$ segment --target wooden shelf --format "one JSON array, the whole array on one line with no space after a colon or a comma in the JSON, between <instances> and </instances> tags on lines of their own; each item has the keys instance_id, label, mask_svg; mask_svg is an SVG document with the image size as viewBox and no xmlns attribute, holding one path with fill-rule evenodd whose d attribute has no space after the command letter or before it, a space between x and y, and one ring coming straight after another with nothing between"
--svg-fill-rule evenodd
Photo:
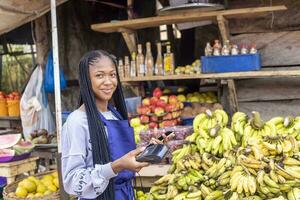
<instances>
[{"instance_id":1,"label":"wooden shelf","mask_svg":"<svg viewBox=\"0 0 300 200\"><path fill-rule=\"evenodd\" d=\"M291 77L299 77L300 75L300 70L279 70L275 71L267 70L263 70L261 71L257 71L239 72L217 73L205 74L183 75L177 75L161 76L141 77L129 78L121 79L121 82L134 82L149 81L170 80L194 79L236 79L257 78L270 78Z\"/></svg>"},{"instance_id":2,"label":"wooden shelf","mask_svg":"<svg viewBox=\"0 0 300 200\"><path fill-rule=\"evenodd\" d=\"M133 30L145 28L154 27L161 25L170 24L174 24L186 22L191 22L205 20L217 20L217 17L220 16L226 17L227 19L234 18L253 17L257 17L265 13L283 10L287 10L286 6L283 5L281 6L257 7L253 8L246 8L226 10L216 11L199 12L195 12L195 9L192 13L188 10L183 12L179 14L171 14L169 15L152 17L118 21L106 23L95 24L91 25L92 30L108 33L115 32L124 32L124 30Z\"/></svg>"}]
</instances>

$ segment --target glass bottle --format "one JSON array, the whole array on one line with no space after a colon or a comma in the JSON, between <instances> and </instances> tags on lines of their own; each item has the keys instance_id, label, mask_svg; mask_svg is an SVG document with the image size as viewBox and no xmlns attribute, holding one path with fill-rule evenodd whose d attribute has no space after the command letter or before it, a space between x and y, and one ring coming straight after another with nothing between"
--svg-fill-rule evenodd
<instances>
[{"instance_id":1,"label":"glass bottle","mask_svg":"<svg viewBox=\"0 0 300 200\"><path fill-rule=\"evenodd\" d=\"M146 75L149 76L153 76L154 58L153 60L153 58L151 50L151 44L152 43L148 42L146 44L146 50L145 63Z\"/></svg>"},{"instance_id":2,"label":"glass bottle","mask_svg":"<svg viewBox=\"0 0 300 200\"><path fill-rule=\"evenodd\" d=\"M235 45L232 45L231 51L231 55L238 55L239 54L239 50L237 45L233 44Z\"/></svg>"},{"instance_id":3,"label":"glass bottle","mask_svg":"<svg viewBox=\"0 0 300 200\"><path fill-rule=\"evenodd\" d=\"M161 48L161 44L159 41L157 44L157 57L155 65L155 75L163 75L163 61Z\"/></svg>"},{"instance_id":4,"label":"glass bottle","mask_svg":"<svg viewBox=\"0 0 300 200\"><path fill-rule=\"evenodd\" d=\"M145 71L144 56L142 52L142 45L140 44L138 44L138 53L136 59L136 60L137 76L143 76L145 75Z\"/></svg>"},{"instance_id":5,"label":"glass bottle","mask_svg":"<svg viewBox=\"0 0 300 200\"><path fill-rule=\"evenodd\" d=\"M256 54L258 52L255 44L254 43L251 47L250 52L250 54Z\"/></svg>"},{"instance_id":6,"label":"glass bottle","mask_svg":"<svg viewBox=\"0 0 300 200\"><path fill-rule=\"evenodd\" d=\"M170 75L174 74L174 57L172 52L171 54L171 46L169 45L167 45L167 51L164 55L164 74L166 75Z\"/></svg>"},{"instance_id":7,"label":"glass bottle","mask_svg":"<svg viewBox=\"0 0 300 200\"><path fill-rule=\"evenodd\" d=\"M129 78L130 76L130 68L129 57L127 56L125 56L124 61L124 76L125 78Z\"/></svg>"},{"instance_id":8,"label":"glass bottle","mask_svg":"<svg viewBox=\"0 0 300 200\"><path fill-rule=\"evenodd\" d=\"M220 52L222 48L221 44L220 44L219 40L215 40L215 42L213 48L213 55L216 56L220 56L221 54L221 52Z\"/></svg>"},{"instance_id":9,"label":"glass bottle","mask_svg":"<svg viewBox=\"0 0 300 200\"><path fill-rule=\"evenodd\" d=\"M248 50L246 45L242 45L241 50L241 54L248 54Z\"/></svg>"},{"instance_id":10,"label":"glass bottle","mask_svg":"<svg viewBox=\"0 0 300 200\"><path fill-rule=\"evenodd\" d=\"M121 59L119 59L118 66L118 72L120 79L123 79L124 77L124 69L123 60Z\"/></svg>"},{"instance_id":11,"label":"glass bottle","mask_svg":"<svg viewBox=\"0 0 300 200\"><path fill-rule=\"evenodd\" d=\"M205 49L205 56L212 56L212 52L213 50L209 42L207 42Z\"/></svg>"},{"instance_id":12,"label":"glass bottle","mask_svg":"<svg viewBox=\"0 0 300 200\"><path fill-rule=\"evenodd\" d=\"M136 60L136 54L134 51L131 55L130 71L130 77L136 77L137 75Z\"/></svg>"}]
</instances>

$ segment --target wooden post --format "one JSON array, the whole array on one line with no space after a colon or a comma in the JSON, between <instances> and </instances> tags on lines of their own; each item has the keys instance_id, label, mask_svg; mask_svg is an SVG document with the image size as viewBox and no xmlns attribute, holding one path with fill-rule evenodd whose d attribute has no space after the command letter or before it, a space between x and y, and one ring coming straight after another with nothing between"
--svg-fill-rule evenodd
<instances>
[{"instance_id":1,"label":"wooden post","mask_svg":"<svg viewBox=\"0 0 300 200\"><path fill-rule=\"evenodd\" d=\"M233 113L238 111L239 110L238 105L236 90L235 83L233 79L228 79L230 80L227 80L228 86L228 90L229 95L228 97L229 99L230 111L232 115Z\"/></svg>"},{"instance_id":2,"label":"wooden post","mask_svg":"<svg viewBox=\"0 0 300 200\"><path fill-rule=\"evenodd\" d=\"M46 58L49 48L49 44L48 35L49 31L47 23L47 17L48 16L44 15L38 18L34 21L35 25L35 30L34 30L36 38L35 39L36 49L37 55L36 64L38 64L42 66L42 68L45 64Z\"/></svg>"},{"instance_id":3,"label":"wooden post","mask_svg":"<svg viewBox=\"0 0 300 200\"><path fill-rule=\"evenodd\" d=\"M128 29L122 28L121 29L120 27L119 32L121 32L124 39L130 52L130 53L135 52L137 51L136 46L135 34L134 31Z\"/></svg>"},{"instance_id":4,"label":"wooden post","mask_svg":"<svg viewBox=\"0 0 300 200\"><path fill-rule=\"evenodd\" d=\"M225 43L228 39L229 41L230 36L228 24L228 21L223 17L225 16L219 15L217 17L218 25L221 35L223 43Z\"/></svg>"}]
</instances>

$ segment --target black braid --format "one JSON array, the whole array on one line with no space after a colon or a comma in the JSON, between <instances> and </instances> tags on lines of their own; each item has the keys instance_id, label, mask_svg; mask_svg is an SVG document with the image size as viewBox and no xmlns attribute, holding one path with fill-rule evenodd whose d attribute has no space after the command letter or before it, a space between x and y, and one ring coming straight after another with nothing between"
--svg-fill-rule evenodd
<instances>
[{"instance_id":1,"label":"black braid","mask_svg":"<svg viewBox=\"0 0 300 200\"><path fill-rule=\"evenodd\" d=\"M92 147L93 160L93 164L105 164L112 161L110 155L107 134L106 136L105 128L103 123L100 119L97 107L95 101L95 96L93 92L89 72L89 66L93 64L96 60L101 58L102 56L106 56L110 58L116 66L115 58L109 54L105 51L101 50L97 50L86 53L81 59L79 65L79 72L80 94L79 101L80 105L84 104L87 116L90 136ZM117 78L118 84L116 90L113 95L114 104L117 110L122 116L125 119L127 119L127 112L123 94L118 73L117 74ZM105 191L100 196L95 199L99 200L113 200L115 194L114 192L113 179L111 179Z\"/></svg>"}]
</instances>

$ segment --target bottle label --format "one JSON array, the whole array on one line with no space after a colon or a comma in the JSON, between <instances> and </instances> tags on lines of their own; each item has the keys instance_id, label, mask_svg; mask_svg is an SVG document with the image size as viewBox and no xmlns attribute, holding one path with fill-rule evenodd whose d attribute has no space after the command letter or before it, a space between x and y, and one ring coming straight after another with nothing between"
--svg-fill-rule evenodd
<instances>
[{"instance_id":1,"label":"bottle label","mask_svg":"<svg viewBox=\"0 0 300 200\"><path fill-rule=\"evenodd\" d=\"M146 70L145 69L145 65L144 64L140 64L139 68L140 70L140 74L145 74Z\"/></svg>"}]
</instances>

